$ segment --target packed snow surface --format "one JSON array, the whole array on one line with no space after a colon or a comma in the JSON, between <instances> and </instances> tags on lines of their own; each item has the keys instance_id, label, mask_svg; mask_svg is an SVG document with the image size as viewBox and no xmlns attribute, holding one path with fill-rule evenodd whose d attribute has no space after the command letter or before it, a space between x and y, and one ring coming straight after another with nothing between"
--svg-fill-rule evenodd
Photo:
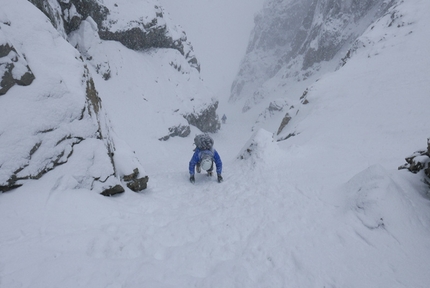
<instances>
[{"instance_id":1,"label":"packed snow surface","mask_svg":"<svg viewBox=\"0 0 430 288\"><path fill-rule=\"evenodd\" d=\"M228 115L227 123L214 136L215 146L223 161L223 183L217 183L214 177L198 174L194 185L188 181L188 162L192 155L192 138L198 132L195 128L189 138L173 138L165 142L159 141L148 115L139 114L134 101L127 101L129 95L141 95L139 85L129 86L130 93L117 97L121 90L107 85L101 88L107 113L120 113L111 118L116 132L136 152L150 177L148 189L140 193L128 191L117 197L106 198L86 189L72 190L56 186L55 182L64 172L61 166L41 178L0 196L0 287L74 287L138 288L144 287L430 287L430 203L425 194L429 188L420 181L420 176L397 169L408 155L424 146L428 133L430 51L429 20L430 3L426 0L404 2L397 9L402 12L402 25L388 26L384 17L363 35L362 43L368 43L357 51L344 67L320 80L310 88L307 105L295 104L300 110L282 133L295 132L296 136L280 142L272 141L279 124L253 130L255 117L254 113L240 113L240 106L222 104L219 113ZM120 116L132 110L133 115ZM144 134L149 124L151 133Z\"/></svg>"}]
</instances>

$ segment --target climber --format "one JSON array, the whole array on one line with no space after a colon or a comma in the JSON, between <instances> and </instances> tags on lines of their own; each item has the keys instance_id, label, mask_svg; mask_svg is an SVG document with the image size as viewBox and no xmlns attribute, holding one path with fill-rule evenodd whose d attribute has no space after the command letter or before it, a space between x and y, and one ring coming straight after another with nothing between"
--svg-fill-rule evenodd
<instances>
[{"instance_id":1,"label":"climber","mask_svg":"<svg viewBox=\"0 0 430 288\"><path fill-rule=\"evenodd\" d=\"M217 151L213 147L213 139L207 134L202 134L196 136L194 140L196 147L193 155L189 163L190 182L195 184L195 169L199 174L203 170L207 171L207 176L213 176L213 165L215 161L218 182L220 183L223 181L222 172L222 162L220 157Z\"/></svg>"},{"instance_id":2,"label":"climber","mask_svg":"<svg viewBox=\"0 0 430 288\"><path fill-rule=\"evenodd\" d=\"M221 119L223 124L225 124L225 123L227 119L226 115L224 114Z\"/></svg>"}]
</instances>

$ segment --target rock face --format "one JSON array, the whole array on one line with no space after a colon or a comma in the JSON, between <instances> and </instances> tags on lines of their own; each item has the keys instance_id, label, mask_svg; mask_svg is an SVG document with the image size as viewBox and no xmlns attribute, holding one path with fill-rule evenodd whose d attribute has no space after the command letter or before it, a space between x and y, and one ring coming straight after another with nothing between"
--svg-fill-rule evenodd
<instances>
[{"instance_id":1,"label":"rock face","mask_svg":"<svg viewBox=\"0 0 430 288\"><path fill-rule=\"evenodd\" d=\"M255 18L255 24L247 50L247 53L241 64L239 73L232 85L230 101L236 101L243 98L252 99L251 103L259 103L264 96L264 83L276 75L281 79L289 79L293 78L298 81L305 79L319 70L324 61L333 60L346 45L350 45L373 21L382 15L392 6L395 1L375 0L353 0L349 1L337 0L301 0L283 1L271 0L266 2L264 8Z\"/></svg>"},{"instance_id":2,"label":"rock face","mask_svg":"<svg viewBox=\"0 0 430 288\"><path fill-rule=\"evenodd\" d=\"M151 48L170 48L178 50L187 60L190 65L200 71L200 65L194 54L192 46L187 40L185 32L179 31L177 27L173 25L169 25L164 18L164 12L161 7L137 0L123 1L110 7L108 4L98 0L74 0L66 1L44 0L28 0L46 14L53 24L59 31L63 32L65 36L78 29L83 20L91 17L97 25L100 39L118 41L128 48L135 50L143 50ZM121 6L130 6L135 5L136 9L145 5L142 10L152 11L151 17L141 17L144 13L144 11L136 17L120 14Z\"/></svg>"},{"instance_id":3,"label":"rock face","mask_svg":"<svg viewBox=\"0 0 430 288\"><path fill-rule=\"evenodd\" d=\"M114 140L109 119L105 113L91 73L77 51L62 36L62 29L56 30L31 3L21 0L16 3L8 3L3 6L0 18L0 41L1 61L0 70L3 74L2 91L3 95L0 99L0 192L6 192L22 185L29 180L39 179L50 171L53 189L89 189L108 194L122 189L110 189L120 185L119 172L116 165L121 166L121 172L133 170L137 166L129 160L130 156L114 159L115 154L124 154L125 149L118 149ZM39 1L37 5L41 5L53 14L60 24L59 11L54 9L56 1ZM9 43L19 43L19 52ZM13 83L21 85L9 90Z\"/></svg>"}]
</instances>

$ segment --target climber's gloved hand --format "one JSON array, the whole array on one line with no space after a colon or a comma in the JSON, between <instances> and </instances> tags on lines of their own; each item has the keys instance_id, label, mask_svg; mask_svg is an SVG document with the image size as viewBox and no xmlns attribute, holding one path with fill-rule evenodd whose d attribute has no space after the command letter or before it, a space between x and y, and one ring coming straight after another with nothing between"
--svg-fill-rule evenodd
<instances>
[{"instance_id":1,"label":"climber's gloved hand","mask_svg":"<svg viewBox=\"0 0 430 288\"><path fill-rule=\"evenodd\" d=\"M223 180L223 176L222 178L221 174L218 174L218 181L220 184Z\"/></svg>"},{"instance_id":2,"label":"climber's gloved hand","mask_svg":"<svg viewBox=\"0 0 430 288\"><path fill-rule=\"evenodd\" d=\"M194 175L190 175L190 179L189 177L191 183L193 183L194 185L195 181L195 176Z\"/></svg>"}]
</instances>

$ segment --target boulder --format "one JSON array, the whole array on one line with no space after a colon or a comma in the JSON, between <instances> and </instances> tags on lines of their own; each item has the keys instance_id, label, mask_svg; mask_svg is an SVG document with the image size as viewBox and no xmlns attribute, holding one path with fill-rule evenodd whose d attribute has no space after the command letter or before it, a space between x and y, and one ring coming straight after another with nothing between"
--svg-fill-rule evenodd
<instances>
[{"instance_id":1,"label":"boulder","mask_svg":"<svg viewBox=\"0 0 430 288\"><path fill-rule=\"evenodd\" d=\"M132 190L132 191L137 192L141 191L147 188L147 184L149 180L148 176L141 177L139 178L140 173L138 168L135 168L132 174L126 175L123 176L123 181L127 183L127 187Z\"/></svg>"},{"instance_id":2,"label":"boulder","mask_svg":"<svg viewBox=\"0 0 430 288\"><path fill-rule=\"evenodd\" d=\"M132 191L137 192L141 191L147 188L147 183L149 180L148 176L145 176L145 177L133 179L133 180L127 183L127 187L132 190Z\"/></svg>"},{"instance_id":3,"label":"boulder","mask_svg":"<svg viewBox=\"0 0 430 288\"><path fill-rule=\"evenodd\" d=\"M6 94L8 90L14 86L15 84L23 86L27 86L31 84L35 78L35 77L27 63L25 59L21 54L17 52L13 45L10 44L0 29L0 96Z\"/></svg>"},{"instance_id":4,"label":"boulder","mask_svg":"<svg viewBox=\"0 0 430 288\"><path fill-rule=\"evenodd\" d=\"M111 196L122 193L125 191L123 187L122 186L118 184L119 185L116 185L107 189L106 188L103 192L99 193L104 196Z\"/></svg>"},{"instance_id":5,"label":"boulder","mask_svg":"<svg viewBox=\"0 0 430 288\"><path fill-rule=\"evenodd\" d=\"M218 115L216 113L218 106L218 101L215 101L210 104L204 107L200 110L192 113L185 114L184 117L188 122L189 124L194 126L201 130L204 133L208 132L213 133L217 132L221 126Z\"/></svg>"},{"instance_id":6,"label":"boulder","mask_svg":"<svg viewBox=\"0 0 430 288\"><path fill-rule=\"evenodd\" d=\"M169 134L159 139L161 141L166 141L172 137L174 137L178 136L184 138L191 134L191 130L189 125L183 125L181 124L177 126L173 126L169 128L168 127L169 133Z\"/></svg>"}]
</instances>

